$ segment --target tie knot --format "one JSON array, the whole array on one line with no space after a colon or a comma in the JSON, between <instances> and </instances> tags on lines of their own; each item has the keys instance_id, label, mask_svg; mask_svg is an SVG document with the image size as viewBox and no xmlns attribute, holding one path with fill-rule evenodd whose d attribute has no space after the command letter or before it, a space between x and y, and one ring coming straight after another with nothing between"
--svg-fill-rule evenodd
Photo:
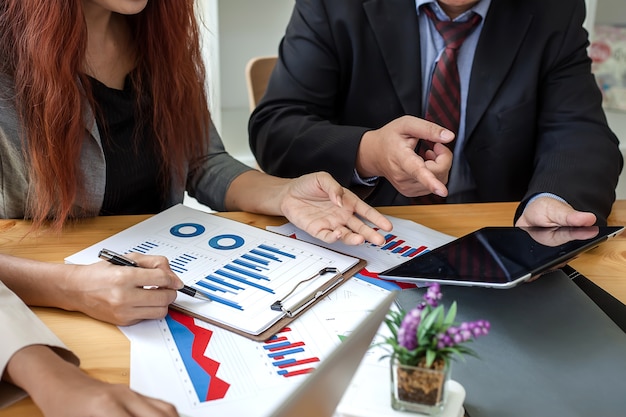
<instances>
[{"instance_id":1,"label":"tie knot","mask_svg":"<svg viewBox=\"0 0 626 417\"><path fill-rule=\"evenodd\" d=\"M479 14L473 13L472 14L471 18L464 22L444 21L440 21L430 7L424 7L423 10L427 16L431 19L435 26L435 27L442 37L447 48L458 49L480 22L482 18Z\"/></svg>"}]
</instances>

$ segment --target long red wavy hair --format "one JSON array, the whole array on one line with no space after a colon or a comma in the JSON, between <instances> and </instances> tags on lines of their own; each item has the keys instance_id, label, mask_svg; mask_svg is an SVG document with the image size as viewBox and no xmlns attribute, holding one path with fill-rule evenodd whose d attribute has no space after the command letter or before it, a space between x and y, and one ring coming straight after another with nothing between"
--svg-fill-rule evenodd
<instances>
[{"instance_id":1,"label":"long red wavy hair","mask_svg":"<svg viewBox=\"0 0 626 417\"><path fill-rule=\"evenodd\" d=\"M87 38L87 30L80 0L0 0L0 67L14 79L16 106L22 127L25 155L29 164L30 180L34 184L35 197L30 199L27 214L37 227L49 219L54 227L61 227L73 213L73 205L83 188L79 165L81 148L88 122L83 117L85 108L94 104L84 72ZM149 94L151 115L147 115L151 121L162 159L162 184L167 188L169 178L184 182L184 168L189 159L203 150L202 138L207 132L210 119L205 88L205 69L200 50L199 29L194 10L194 0L150 1L141 13L128 17L136 45L137 63L132 80L135 90Z\"/></svg>"}]
</instances>

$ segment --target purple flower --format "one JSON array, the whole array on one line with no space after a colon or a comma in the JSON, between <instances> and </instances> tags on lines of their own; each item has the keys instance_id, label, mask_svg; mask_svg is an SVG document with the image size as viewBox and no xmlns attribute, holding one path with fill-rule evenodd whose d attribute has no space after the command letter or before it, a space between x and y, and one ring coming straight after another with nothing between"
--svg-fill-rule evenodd
<instances>
[{"instance_id":1,"label":"purple flower","mask_svg":"<svg viewBox=\"0 0 626 417\"><path fill-rule=\"evenodd\" d=\"M446 347L451 347L468 341L483 335L487 335L491 324L485 320L479 320L474 322L462 322L458 327L453 326L449 327L446 331L438 336L438 348L440 344Z\"/></svg>"},{"instance_id":2,"label":"purple flower","mask_svg":"<svg viewBox=\"0 0 626 417\"><path fill-rule=\"evenodd\" d=\"M473 335L471 331L467 330L461 330L459 334L460 334L461 337L463 342L467 341L471 339Z\"/></svg>"},{"instance_id":3,"label":"purple flower","mask_svg":"<svg viewBox=\"0 0 626 417\"><path fill-rule=\"evenodd\" d=\"M437 283L432 283L428 288L426 292L423 297L426 303L427 304L434 308L438 306L438 300L442 298L442 294L440 289L440 285Z\"/></svg>"},{"instance_id":4,"label":"purple flower","mask_svg":"<svg viewBox=\"0 0 626 417\"><path fill-rule=\"evenodd\" d=\"M423 306L418 306L407 313L403 319L397 334L398 343L408 350L414 350L417 346L417 329L420 323Z\"/></svg>"},{"instance_id":5,"label":"purple flower","mask_svg":"<svg viewBox=\"0 0 626 417\"><path fill-rule=\"evenodd\" d=\"M490 324L487 320L480 320L461 323L457 326L453 325L456 308L456 302L452 304L455 311L450 310L447 314L444 307L439 305L439 301L442 297L441 289L439 284L435 283L429 286L424 294L421 302L410 311L392 312L386 321L386 323L396 338L387 338L386 342L393 348L393 356L403 364L408 365L416 365L423 362L426 367L431 367L435 361L442 360L447 363L453 355L475 354L470 348L461 345L478 337L489 334Z\"/></svg>"}]
</instances>

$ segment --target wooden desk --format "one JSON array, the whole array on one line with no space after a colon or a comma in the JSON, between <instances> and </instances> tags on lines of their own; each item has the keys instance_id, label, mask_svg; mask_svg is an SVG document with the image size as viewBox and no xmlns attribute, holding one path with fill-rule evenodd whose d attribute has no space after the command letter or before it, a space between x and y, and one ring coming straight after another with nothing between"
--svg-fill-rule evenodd
<instances>
[{"instance_id":1,"label":"wooden desk","mask_svg":"<svg viewBox=\"0 0 626 417\"><path fill-rule=\"evenodd\" d=\"M82 359L81 367L92 376L111 382L128 384L130 367L129 342L115 326L91 319L79 313L73 313L51 308L35 308L36 314ZM69 226L59 235L44 234L39 236L28 235L29 223L24 221L0 220L0 252L44 261L63 262L63 258L145 219L149 216L120 216L87 219ZM488 204L394 207L379 208L381 212L397 217L413 220L426 226L454 236L460 236L483 226L511 226L516 203L495 203ZM572 261L571 265L604 289L626 304L626 234L607 242ZM285 220L281 218L234 212L219 215L260 227L283 224ZM42 415L29 398L0 412L0 417L33 417ZM609 220L610 225L626 225L626 200L616 202Z\"/></svg>"}]
</instances>

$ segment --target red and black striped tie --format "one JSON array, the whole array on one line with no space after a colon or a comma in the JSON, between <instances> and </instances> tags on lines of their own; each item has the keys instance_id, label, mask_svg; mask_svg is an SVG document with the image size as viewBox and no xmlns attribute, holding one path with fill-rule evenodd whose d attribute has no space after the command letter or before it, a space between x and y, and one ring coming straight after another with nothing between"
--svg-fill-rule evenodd
<instances>
[{"instance_id":1,"label":"red and black striped tie","mask_svg":"<svg viewBox=\"0 0 626 417\"><path fill-rule=\"evenodd\" d=\"M433 72L425 119L433 122L448 129L457 134L460 120L460 81L457 64L458 51L462 44L481 21L481 16L474 13L470 19L464 22L442 21L438 20L434 12L428 7L423 7L423 11L433 22L437 30L444 39L445 48L436 64ZM412 204L431 204L444 203L446 199L433 194L411 198ZM423 157L427 149L432 149L433 144L420 139L416 152ZM454 149L455 140L447 144L450 149Z\"/></svg>"},{"instance_id":2,"label":"red and black striped tie","mask_svg":"<svg viewBox=\"0 0 626 417\"><path fill-rule=\"evenodd\" d=\"M425 118L446 128L458 134L460 115L460 82L457 64L458 51L462 44L481 21L481 16L475 13L467 22L439 21L433 11L426 6L423 10L433 22L437 30L443 38L445 44L445 48L436 64L433 74Z\"/></svg>"}]
</instances>

